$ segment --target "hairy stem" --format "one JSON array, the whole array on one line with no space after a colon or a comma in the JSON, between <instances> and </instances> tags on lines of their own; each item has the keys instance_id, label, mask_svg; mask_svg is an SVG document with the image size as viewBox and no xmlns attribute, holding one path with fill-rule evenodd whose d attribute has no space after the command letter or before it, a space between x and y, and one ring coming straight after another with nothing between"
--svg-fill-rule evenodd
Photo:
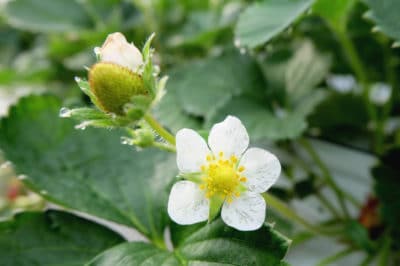
<instances>
[{"instance_id":1,"label":"hairy stem","mask_svg":"<svg viewBox=\"0 0 400 266\"><path fill-rule=\"evenodd\" d=\"M332 188L343 211L346 218L348 219L351 217L344 199L345 195L336 183L331 175L329 170L317 153L312 146L306 139L302 138L298 140L300 141L299 142L309 154L321 170L323 177L326 183Z\"/></svg>"},{"instance_id":2,"label":"hairy stem","mask_svg":"<svg viewBox=\"0 0 400 266\"><path fill-rule=\"evenodd\" d=\"M346 256L350 254L354 251L354 248L347 248L331 256L326 258L316 265L321 266L331 265L331 263Z\"/></svg>"},{"instance_id":3,"label":"hairy stem","mask_svg":"<svg viewBox=\"0 0 400 266\"><path fill-rule=\"evenodd\" d=\"M153 116L148 113L144 115L144 119L157 133L159 135L168 142L172 145L175 146L175 137L164 128Z\"/></svg>"},{"instance_id":4,"label":"hairy stem","mask_svg":"<svg viewBox=\"0 0 400 266\"><path fill-rule=\"evenodd\" d=\"M331 230L319 226L313 225L301 217L294 211L285 203L278 198L268 193L263 193L262 195L269 206L286 218L295 221L300 224L308 230L313 233L318 234L330 236L336 236L340 233L336 230Z\"/></svg>"}]
</instances>

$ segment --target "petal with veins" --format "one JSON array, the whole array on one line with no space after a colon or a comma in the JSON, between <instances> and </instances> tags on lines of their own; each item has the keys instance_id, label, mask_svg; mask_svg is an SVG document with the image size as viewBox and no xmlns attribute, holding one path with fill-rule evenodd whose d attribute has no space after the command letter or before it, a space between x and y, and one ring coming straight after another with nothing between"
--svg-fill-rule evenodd
<instances>
[{"instance_id":1,"label":"petal with veins","mask_svg":"<svg viewBox=\"0 0 400 266\"><path fill-rule=\"evenodd\" d=\"M225 120L221 122L214 125L211 130L209 135L208 142L210 147L214 154L218 154L223 151L225 157L228 158L234 155L239 158L249 145L249 137L246 129L239 119L233 116L228 116Z\"/></svg>"},{"instance_id":2,"label":"petal with veins","mask_svg":"<svg viewBox=\"0 0 400 266\"><path fill-rule=\"evenodd\" d=\"M221 216L224 222L228 225L238 230L244 231L248 231L255 230L261 227L264 222L265 218L266 205L265 201L261 195L257 193L246 192L239 197L233 200L231 203L225 202L222 208Z\"/></svg>"},{"instance_id":3,"label":"petal with veins","mask_svg":"<svg viewBox=\"0 0 400 266\"><path fill-rule=\"evenodd\" d=\"M207 155L211 153L207 146L205 141L198 133L193 130L184 128L178 131L176 135L177 164L179 169L181 173L186 173L199 172L201 169L201 165L205 165Z\"/></svg>"},{"instance_id":4,"label":"petal with veins","mask_svg":"<svg viewBox=\"0 0 400 266\"><path fill-rule=\"evenodd\" d=\"M198 185L190 181L180 181L173 185L169 198L168 205L168 213L172 220L179 224L184 225L192 224L204 221L208 219L209 209L209 200L204 197L204 192L199 189Z\"/></svg>"},{"instance_id":5,"label":"petal with veins","mask_svg":"<svg viewBox=\"0 0 400 266\"><path fill-rule=\"evenodd\" d=\"M265 191L271 187L275 183L279 176L281 171L281 166L279 161L276 156L269 152L263 149L257 148L250 148L245 152L240 161L240 166L244 166L244 170L241 174L247 178L246 186L250 191L255 192L261 193Z\"/></svg>"}]
</instances>

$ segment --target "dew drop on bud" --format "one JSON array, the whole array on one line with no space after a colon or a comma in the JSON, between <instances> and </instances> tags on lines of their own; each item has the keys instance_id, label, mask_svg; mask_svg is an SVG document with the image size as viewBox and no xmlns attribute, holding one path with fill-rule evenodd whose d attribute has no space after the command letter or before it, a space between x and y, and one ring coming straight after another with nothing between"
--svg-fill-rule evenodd
<instances>
[{"instance_id":1,"label":"dew drop on bud","mask_svg":"<svg viewBox=\"0 0 400 266\"><path fill-rule=\"evenodd\" d=\"M124 145L130 145L131 143L130 139L126 137L122 137L121 139L121 143Z\"/></svg>"},{"instance_id":2,"label":"dew drop on bud","mask_svg":"<svg viewBox=\"0 0 400 266\"><path fill-rule=\"evenodd\" d=\"M81 78L77 76L74 77L76 78L74 78L77 83L81 82Z\"/></svg>"},{"instance_id":3,"label":"dew drop on bud","mask_svg":"<svg viewBox=\"0 0 400 266\"><path fill-rule=\"evenodd\" d=\"M96 56L100 56L101 52L100 51L100 47L95 47L93 50Z\"/></svg>"},{"instance_id":4,"label":"dew drop on bud","mask_svg":"<svg viewBox=\"0 0 400 266\"><path fill-rule=\"evenodd\" d=\"M63 107L62 107L59 112L59 116L64 118L72 116L71 115L71 110L69 108Z\"/></svg>"},{"instance_id":5,"label":"dew drop on bud","mask_svg":"<svg viewBox=\"0 0 400 266\"><path fill-rule=\"evenodd\" d=\"M85 121L75 126L75 129L85 130L87 126L88 126L90 122L89 121Z\"/></svg>"}]
</instances>

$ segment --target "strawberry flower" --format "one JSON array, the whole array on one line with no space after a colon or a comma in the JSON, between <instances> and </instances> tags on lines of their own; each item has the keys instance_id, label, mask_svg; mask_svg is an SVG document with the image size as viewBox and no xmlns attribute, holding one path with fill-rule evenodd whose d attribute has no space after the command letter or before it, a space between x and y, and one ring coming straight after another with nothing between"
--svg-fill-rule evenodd
<instances>
[{"instance_id":1,"label":"strawberry flower","mask_svg":"<svg viewBox=\"0 0 400 266\"><path fill-rule=\"evenodd\" d=\"M246 231L255 230L261 227L265 219L266 202L260 194L269 189L276 181L280 174L281 166L275 155L263 149L257 148L248 148L249 138L247 131L239 119L229 115L225 120L213 126L208 137L208 143L194 130L183 128L176 135L177 163L181 175L185 180L178 182L172 187L168 203L168 213L172 220L179 224L186 225L213 219L221 208L221 217L226 224L239 230Z\"/></svg>"}]
</instances>

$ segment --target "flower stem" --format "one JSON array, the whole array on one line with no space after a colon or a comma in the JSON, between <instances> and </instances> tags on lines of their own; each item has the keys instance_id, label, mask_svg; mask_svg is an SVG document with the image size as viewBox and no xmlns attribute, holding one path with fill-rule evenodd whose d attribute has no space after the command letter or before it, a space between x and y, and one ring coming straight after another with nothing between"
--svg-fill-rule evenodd
<instances>
[{"instance_id":1,"label":"flower stem","mask_svg":"<svg viewBox=\"0 0 400 266\"><path fill-rule=\"evenodd\" d=\"M379 119L374 105L371 102L369 98L370 90L371 86L368 83L368 76L367 72L354 44L350 38L345 30L337 30L336 33L339 41L348 60L350 65L354 72L361 85L363 93L364 104L365 104L370 119L376 123L379 123ZM375 132L374 141L374 150L379 153L381 149L381 144L383 136L378 128Z\"/></svg>"},{"instance_id":2,"label":"flower stem","mask_svg":"<svg viewBox=\"0 0 400 266\"><path fill-rule=\"evenodd\" d=\"M153 116L148 113L144 115L144 119L158 134L172 145L175 146L175 137L164 128Z\"/></svg>"},{"instance_id":3,"label":"flower stem","mask_svg":"<svg viewBox=\"0 0 400 266\"><path fill-rule=\"evenodd\" d=\"M274 196L270 194L265 192L266 193L261 193L264 198L267 204L278 212L283 216L291 220L293 220L297 222L313 233L318 234L330 236L334 236L340 233L336 230L328 230L328 229L313 225L301 217L296 214L288 205L279 199Z\"/></svg>"},{"instance_id":4,"label":"flower stem","mask_svg":"<svg viewBox=\"0 0 400 266\"><path fill-rule=\"evenodd\" d=\"M384 266L389 265L389 259L391 244L391 238L387 236L386 236L384 240L383 245L379 253L378 258L378 265L380 266Z\"/></svg>"},{"instance_id":5,"label":"flower stem","mask_svg":"<svg viewBox=\"0 0 400 266\"><path fill-rule=\"evenodd\" d=\"M154 141L153 146L162 150L164 150L170 152L176 152L176 148L173 146L169 144L159 142L155 142Z\"/></svg>"},{"instance_id":6,"label":"flower stem","mask_svg":"<svg viewBox=\"0 0 400 266\"><path fill-rule=\"evenodd\" d=\"M330 202L321 192L317 190L315 195L321 202L331 213L335 218L340 219L341 219L341 215L340 214L336 209Z\"/></svg>"},{"instance_id":7,"label":"flower stem","mask_svg":"<svg viewBox=\"0 0 400 266\"><path fill-rule=\"evenodd\" d=\"M331 263L350 254L353 252L354 252L354 248L347 248L331 256L324 259L319 263L316 265L320 266L331 265Z\"/></svg>"},{"instance_id":8,"label":"flower stem","mask_svg":"<svg viewBox=\"0 0 400 266\"><path fill-rule=\"evenodd\" d=\"M306 140L306 139L302 138L298 140L300 141L299 142L310 155L312 159L313 159L320 169L322 173L326 183L330 186L336 195L337 198L339 203L340 204L345 216L345 218L349 219L350 215L346 204L344 200L344 194L342 191L335 182L327 167L321 159L310 143Z\"/></svg>"}]
</instances>

